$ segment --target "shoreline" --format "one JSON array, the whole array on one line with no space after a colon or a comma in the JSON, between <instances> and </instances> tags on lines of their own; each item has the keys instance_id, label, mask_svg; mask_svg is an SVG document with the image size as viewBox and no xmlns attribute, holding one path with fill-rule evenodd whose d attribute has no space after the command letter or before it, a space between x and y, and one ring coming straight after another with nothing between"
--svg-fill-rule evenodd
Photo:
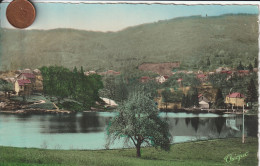
<instances>
[{"instance_id":1,"label":"shoreline","mask_svg":"<svg viewBox=\"0 0 260 166\"><path fill-rule=\"evenodd\" d=\"M17 148L22 149L30 149L47 150L52 150L69 151L71 150L76 151L101 151L118 150L128 150L135 149L134 145L133 147L131 147L116 148L112 148L106 149L107 148L101 149L77 149L79 148L73 149L57 149L47 148L29 147L20 147L12 146L0 145L0 148L3 147ZM199 143L211 142L218 141L223 141L231 139L242 139L239 137L229 137L225 138L217 138L203 139L193 140L181 142L171 143L170 145L172 146L182 144ZM252 139L256 139L259 137L248 136L250 137L246 137L246 139L248 138ZM154 148L151 146L145 146L141 148Z\"/></svg>"},{"instance_id":2,"label":"shoreline","mask_svg":"<svg viewBox=\"0 0 260 166\"><path fill-rule=\"evenodd\" d=\"M87 113L97 113L101 112L108 113L112 113L116 111L114 111L108 110L110 111L101 110L97 110L79 111L60 110L54 110L36 109L30 109L26 110L17 110L16 111L12 110L8 111L9 110L0 110L0 113L7 114L68 114ZM220 115L229 114L238 115L242 115L242 112L226 112L217 110L215 111L202 110L192 109L186 110L182 109L184 110L177 110L179 111L173 110L160 110L160 113L183 113L204 114L211 113ZM259 115L256 113L248 113L248 109L245 113L245 115Z\"/></svg>"}]
</instances>

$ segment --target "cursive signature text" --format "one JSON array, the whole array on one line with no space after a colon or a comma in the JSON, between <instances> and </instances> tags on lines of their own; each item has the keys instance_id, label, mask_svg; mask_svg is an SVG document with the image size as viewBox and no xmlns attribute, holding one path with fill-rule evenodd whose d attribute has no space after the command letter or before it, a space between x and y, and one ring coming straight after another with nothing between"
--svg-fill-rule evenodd
<instances>
[{"instance_id":1,"label":"cursive signature text","mask_svg":"<svg viewBox=\"0 0 260 166\"><path fill-rule=\"evenodd\" d=\"M237 160L238 163L241 159L246 157L247 155L248 157L249 152L246 152L242 154L233 154L231 153L226 155L224 159L226 162L227 163L229 163Z\"/></svg>"}]
</instances>

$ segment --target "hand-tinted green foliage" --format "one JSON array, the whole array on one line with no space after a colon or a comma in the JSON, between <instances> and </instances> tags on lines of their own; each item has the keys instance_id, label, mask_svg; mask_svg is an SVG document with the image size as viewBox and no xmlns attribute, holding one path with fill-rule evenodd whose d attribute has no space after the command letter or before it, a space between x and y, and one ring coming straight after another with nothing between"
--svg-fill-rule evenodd
<instances>
[{"instance_id":1,"label":"hand-tinted green foliage","mask_svg":"<svg viewBox=\"0 0 260 166\"><path fill-rule=\"evenodd\" d=\"M244 70L244 66L242 65L241 60L238 66L237 65L237 70Z\"/></svg>"},{"instance_id":2,"label":"hand-tinted green foliage","mask_svg":"<svg viewBox=\"0 0 260 166\"><path fill-rule=\"evenodd\" d=\"M180 143L175 144L171 146L171 150L168 152L155 150L154 148L147 147L142 149L142 159L138 159L134 158L134 153L135 149L125 149L103 150L56 150L28 148L0 147L1 156L0 161L0 166L214 166L225 166L223 165L232 166L258 166L258 137L246 137L246 143L242 144L241 142L241 138L232 138L203 141ZM232 154L234 160L229 160L229 164L225 161L225 156ZM240 162L236 156L238 156L247 152L249 152L246 157L240 158Z\"/></svg>"},{"instance_id":3,"label":"hand-tinted green foliage","mask_svg":"<svg viewBox=\"0 0 260 166\"><path fill-rule=\"evenodd\" d=\"M224 101L224 99L221 89L218 89L217 92L214 105L216 108L223 108L225 106Z\"/></svg>"},{"instance_id":4,"label":"hand-tinted green foliage","mask_svg":"<svg viewBox=\"0 0 260 166\"><path fill-rule=\"evenodd\" d=\"M94 74L88 76L84 75L83 67L79 73L75 67L73 71L73 72L66 68L59 66L51 66L49 67L44 67L40 68L43 78L43 89L45 94L48 95L57 97L59 104L62 99L66 98L70 98L75 100L79 102L83 105L83 108L89 108L95 104L96 103L94 102L99 100L98 92L103 86L101 79L101 76Z\"/></svg>"},{"instance_id":5,"label":"hand-tinted green foliage","mask_svg":"<svg viewBox=\"0 0 260 166\"><path fill-rule=\"evenodd\" d=\"M81 103L70 101L66 101L56 104L60 109L71 110L84 111L84 109L85 109Z\"/></svg>"},{"instance_id":6,"label":"hand-tinted green foliage","mask_svg":"<svg viewBox=\"0 0 260 166\"><path fill-rule=\"evenodd\" d=\"M258 66L258 59L256 57L254 60L254 67L257 68Z\"/></svg>"},{"instance_id":7,"label":"hand-tinted green foliage","mask_svg":"<svg viewBox=\"0 0 260 166\"><path fill-rule=\"evenodd\" d=\"M195 87L199 85L200 85L200 81L197 78L195 74L178 73L175 74L169 78L166 82L161 85L164 87L170 87L176 89L180 87L180 85L183 86L188 86ZM181 78L182 80L182 81L180 84L177 80Z\"/></svg>"},{"instance_id":8,"label":"hand-tinted green foliage","mask_svg":"<svg viewBox=\"0 0 260 166\"><path fill-rule=\"evenodd\" d=\"M156 103L144 94L145 93L140 92L138 93L133 93L123 104L119 106L117 110L118 112L118 116L111 120L108 129L108 144L112 143L116 139L125 138L128 142L130 139L135 146L137 151L137 157L141 156L140 148L141 150L141 144L145 142L146 143L155 147L160 147L165 150L169 150L170 146L170 136L168 124L160 119L158 115L159 112L155 104Z\"/></svg>"},{"instance_id":9,"label":"hand-tinted green foliage","mask_svg":"<svg viewBox=\"0 0 260 166\"><path fill-rule=\"evenodd\" d=\"M108 75L103 78L104 86L104 88L103 89L99 91L100 96L108 98L116 101L117 102L122 102L127 99L129 91L127 85L126 81L123 77L122 75L118 76Z\"/></svg>"},{"instance_id":10,"label":"hand-tinted green foliage","mask_svg":"<svg viewBox=\"0 0 260 166\"><path fill-rule=\"evenodd\" d=\"M193 91L191 97L191 102L192 106L194 106L198 107L199 105L198 92L197 88L195 88L191 91Z\"/></svg>"},{"instance_id":11,"label":"hand-tinted green foliage","mask_svg":"<svg viewBox=\"0 0 260 166\"><path fill-rule=\"evenodd\" d=\"M212 84L214 88L219 88L221 89L225 87L229 87L233 84L231 84L231 80L227 80L227 77L228 75L224 73L217 73L215 74L209 75L208 79L211 84Z\"/></svg>"},{"instance_id":12,"label":"hand-tinted green foliage","mask_svg":"<svg viewBox=\"0 0 260 166\"><path fill-rule=\"evenodd\" d=\"M126 66L124 62L131 61L131 65L126 67L136 67L145 62L157 62L155 63L178 61L188 69L194 69L196 64L196 71L201 67L200 60L207 61L208 56L210 59L210 69L216 69L219 65L220 60L222 65L236 68L240 61L245 64L249 64L258 54L258 15L251 15L243 14L241 15L226 15L215 17L192 17L178 18L151 23L127 28L121 31L110 33L96 32L68 29L42 30L35 31L31 30L25 31L20 31L9 29L0 29L3 41L1 44L2 51L0 68L3 70L22 68L36 68L42 65L63 65L69 68L76 66L86 66L92 70L104 69L105 70L111 69L120 70ZM12 40L18 36L22 36L23 40ZM22 54L24 50L24 46L26 46L26 54ZM39 56L35 56L36 51ZM197 39L197 42L191 39ZM15 46L15 49L10 45Z\"/></svg>"},{"instance_id":13,"label":"hand-tinted green foliage","mask_svg":"<svg viewBox=\"0 0 260 166\"><path fill-rule=\"evenodd\" d=\"M8 93L9 93L14 90L14 88L13 84L8 82L5 80L0 79L0 91L4 91L5 93L5 97L7 94Z\"/></svg>"},{"instance_id":14,"label":"hand-tinted green foliage","mask_svg":"<svg viewBox=\"0 0 260 166\"><path fill-rule=\"evenodd\" d=\"M253 72L253 67L251 63L250 63L248 67L248 70L251 72Z\"/></svg>"},{"instance_id":15,"label":"hand-tinted green foliage","mask_svg":"<svg viewBox=\"0 0 260 166\"><path fill-rule=\"evenodd\" d=\"M163 101L166 105L166 109L167 109L168 103L174 102L173 99L173 94L169 88L165 88L167 89L163 90L161 94L162 94L162 97Z\"/></svg>"},{"instance_id":16,"label":"hand-tinted green foliage","mask_svg":"<svg viewBox=\"0 0 260 166\"><path fill-rule=\"evenodd\" d=\"M253 79L251 78L249 83L248 84L246 96L246 100L251 103L251 107L252 107L252 103L258 101L257 94L257 90Z\"/></svg>"}]
</instances>

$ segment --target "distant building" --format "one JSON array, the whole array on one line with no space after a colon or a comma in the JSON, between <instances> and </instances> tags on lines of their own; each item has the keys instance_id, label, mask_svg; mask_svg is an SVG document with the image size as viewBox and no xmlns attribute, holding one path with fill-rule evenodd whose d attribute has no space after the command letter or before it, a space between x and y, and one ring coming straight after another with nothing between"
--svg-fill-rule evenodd
<instances>
[{"instance_id":1,"label":"distant building","mask_svg":"<svg viewBox=\"0 0 260 166\"><path fill-rule=\"evenodd\" d=\"M208 102L209 104L209 101L206 97L201 94L197 97L199 98L199 102L202 101Z\"/></svg>"},{"instance_id":2,"label":"distant building","mask_svg":"<svg viewBox=\"0 0 260 166\"><path fill-rule=\"evenodd\" d=\"M96 74L96 72L94 71L88 71L84 72L84 75L88 76L92 74Z\"/></svg>"},{"instance_id":3,"label":"distant building","mask_svg":"<svg viewBox=\"0 0 260 166\"><path fill-rule=\"evenodd\" d=\"M97 73L100 75L120 75L120 72L118 72L111 70L109 70L105 72ZM91 74L90 72L89 74Z\"/></svg>"},{"instance_id":4,"label":"distant building","mask_svg":"<svg viewBox=\"0 0 260 166\"><path fill-rule=\"evenodd\" d=\"M14 84L14 88L17 95L26 94L24 95L29 95L31 94L34 89L35 91L36 85L36 76L30 71L32 70L26 69L22 71L23 72L19 74L16 78L16 80Z\"/></svg>"},{"instance_id":5,"label":"distant building","mask_svg":"<svg viewBox=\"0 0 260 166\"><path fill-rule=\"evenodd\" d=\"M36 76L34 74L30 73L21 73L21 74L17 76L17 80L30 80L30 81L32 85L31 88L32 86L32 90L35 90Z\"/></svg>"},{"instance_id":6,"label":"distant building","mask_svg":"<svg viewBox=\"0 0 260 166\"><path fill-rule=\"evenodd\" d=\"M245 76L250 74L250 71L248 70L238 70L237 73L238 76Z\"/></svg>"},{"instance_id":7,"label":"distant building","mask_svg":"<svg viewBox=\"0 0 260 166\"><path fill-rule=\"evenodd\" d=\"M159 76L155 78L156 80L156 82L161 83L161 84L167 81L169 77L170 76Z\"/></svg>"},{"instance_id":8,"label":"distant building","mask_svg":"<svg viewBox=\"0 0 260 166\"><path fill-rule=\"evenodd\" d=\"M232 71L228 70L224 70L220 72L223 74L232 74Z\"/></svg>"},{"instance_id":9,"label":"distant building","mask_svg":"<svg viewBox=\"0 0 260 166\"><path fill-rule=\"evenodd\" d=\"M208 77L207 75L203 74L198 74L197 77L201 82L203 82L207 81Z\"/></svg>"},{"instance_id":10,"label":"distant building","mask_svg":"<svg viewBox=\"0 0 260 166\"><path fill-rule=\"evenodd\" d=\"M209 103L206 102L202 100L202 101L199 102L199 108L209 109Z\"/></svg>"},{"instance_id":11,"label":"distant building","mask_svg":"<svg viewBox=\"0 0 260 166\"><path fill-rule=\"evenodd\" d=\"M209 109L210 107L210 102L206 97L201 94L198 96L199 100L199 107L202 108Z\"/></svg>"},{"instance_id":12,"label":"distant building","mask_svg":"<svg viewBox=\"0 0 260 166\"><path fill-rule=\"evenodd\" d=\"M243 107L245 105L245 101L243 100L245 100L245 96L243 94L236 92L231 94L230 94L226 96L225 101L225 103L232 106Z\"/></svg>"},{"instance_id":13,"label":"distant building","mask_svg":"<svg viewBox=\"0 0 260 166\"><path fill-rule=\"evenodd\" d=\"M14 89L17 95L20 95L25 94L29 95L31 94L32 86L31 81L27 79L24 79L20 80L16 80L14 85Z\"/></svg>"}]
</instances>

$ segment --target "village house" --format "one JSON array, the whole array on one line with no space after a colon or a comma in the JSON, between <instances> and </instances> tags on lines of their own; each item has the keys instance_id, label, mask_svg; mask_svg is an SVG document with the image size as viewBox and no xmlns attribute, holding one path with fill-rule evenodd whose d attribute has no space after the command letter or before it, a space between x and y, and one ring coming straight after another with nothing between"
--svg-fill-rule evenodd
<instances>
[{"instance_id":1,"label":"village house","mask_svg":"<svg viewBox=\"0 0 260 166\"><path fill-rule=\"evenodd\" d=\"M161 83L161 84L167 81L169 77L170 76L159 76L155 78L156 80L156 82Z\"/></svg>"},{"instance_id":2,"label":"village house","mask_svg":"<svg viewBox=\"0 0 260 166\"><path fill-rule=\"evenodd\" d=\"M226 104L233 107L233 106L238 107L243 107L245 104L245 96L243 94L236 92L231 94L230 94L226 96L225 101Z\"/></svg>"},{"instance_id":3,"label":"village house","mask_svg":"<svg viewBox=\"0 0 260 166\"><path fill-rule=\"evenodd\" d=\"M224 70L220 72L223 74L230 74L228 75L232 74L232 71L228 70Z\"/></svg>"},{"instance_id":4,"label":"village house","mask_svg":"<svg viewBox=\"0 0 260 166\"><path fill-rule=\"evenodd\" d=\"M209 109L210 107L210 102L206 97L201 94L198 96L199 102L199 106L200 108Z\"/></svg>"},{"instance_id":5,"label":"village house","mask_svg":"<svg viewBox=\"0 0 260 166\"><path fill-rule=\"evenodd\" d=\"M32 90L32 85L30 80L28 79L26 79L22 80L24 79L19 80L17 79L14 84L14 89L16 93L16 94L20 96L21 95L30 95Z\"/></svg>"},{"instance_id":6,"label":"village house","mask_svg":"<svg viewBox=\"0 0 260 166\"><path fill-rule=\"evenodd\" d=\"M35 90L36 77L35 76L33 73L21 73L21 74L17 76L17 80L30 80L30 81L32 85L32 90Z\"/></svg>"},{"instance_id":7,"label":"village house","mask_svg":"<svg viewBox=\"0 0 260 166\"><path fill-rule=\"evenodd\" d=\"M88 76L92 74L96 74L96 72L94 71L88 71L84 72L84 75Z\"/></svg>"},{"instance_id":8,"label":"village house","mask_svg":"<svg viewBox=\"0 0 260 166\"><path fill-rule=\"evenodd\" d=\"M197 77L201 82L203 82L207 81L208 77L207 75L203 74L198 74Z\"/></svg>"},{"instance_id":9,"label":"village house","mask_svg":"<svg viewBox=\"0 0 260 166\"><path fill-rule=\"evenodd\" d=\"M17 95L19 95L23 94L30 95L34 89L35 91L36 89L36 76L28 69L26 69L20 72L23 72L19 74L16 78L16 80L14 84L14 88Z\"/></svg>"},{"instance_id":10,"label":"village house","mask_svg":"<svg viewBox=\"0 0 260 166\"><path fill-rule=\"evenodd\" d=\"M250 74L249 70L238 70L236 74L239 76L245 76Z\"/></svg>"}]
</instances>

